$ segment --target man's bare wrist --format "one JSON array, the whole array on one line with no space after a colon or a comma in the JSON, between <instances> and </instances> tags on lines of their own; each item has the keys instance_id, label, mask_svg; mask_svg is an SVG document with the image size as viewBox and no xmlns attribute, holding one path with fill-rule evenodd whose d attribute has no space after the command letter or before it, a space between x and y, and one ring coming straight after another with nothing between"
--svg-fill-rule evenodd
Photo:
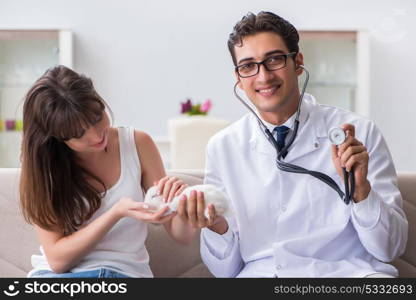
<instances>
[{"instance_id":1,"label":"man's bare wrist","mask_svg":"<svg viewBox=\"0 0 416 300\"><path fill-rule=\"evenodd\" d=\"M354 194L354 202L358 203L366 199L368 196L371 190L371 185L368 180L363 184L358 186L361 188L357 189L356 187L356 190Z\"/></svg>"},{"instance_id":2,"label":"man's bare wrist","mask_svg":"<svg viewBox=\"0 0 416 300\"><path fill-rule=\"evenodd\" d=\"M222 235L228 231L228 224L227 222L223 217L222 220L215 224L207 227L209 229L212 231L216 232L218 234Z\"/></svg>"}]
</instances>

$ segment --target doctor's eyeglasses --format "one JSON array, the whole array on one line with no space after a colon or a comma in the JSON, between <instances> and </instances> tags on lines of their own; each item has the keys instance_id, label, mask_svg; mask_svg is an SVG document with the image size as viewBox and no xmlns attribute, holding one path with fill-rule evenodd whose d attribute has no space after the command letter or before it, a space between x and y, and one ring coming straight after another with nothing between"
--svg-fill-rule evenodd
<instances>
[{"instance_id":1,"label":"doctor's eyeglasses","mask_svg":"<svg viewBox=\"0 0 416 300\"><path fill-rule=\"evenodd\" d=\"M236 72L238 73L240 77L245 78L257 75L260 69L260 65L263 65L267 71L274 71L285 67L286 65L287 58L295 56L298 52L290 52L292 53L284 54L274 55L267 58L260 62L251 62L240 65L235 67Z\"/></svg>"}]
</instances>

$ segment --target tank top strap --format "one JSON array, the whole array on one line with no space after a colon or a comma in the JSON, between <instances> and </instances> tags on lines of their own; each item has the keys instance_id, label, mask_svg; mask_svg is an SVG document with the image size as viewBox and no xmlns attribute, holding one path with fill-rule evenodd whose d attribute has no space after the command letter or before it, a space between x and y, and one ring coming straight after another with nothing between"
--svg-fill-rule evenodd
<instances>
[{"instance_id":1,"label":"tank top strap","mask_svg":"<svg viewBox=\"0 0 416 300\"><path fill-rule=\"evenodd\" d=\"M130 127L118 127L119 141L120 145L120 149L121 169L130 174L131 175L139 175L139 178L141 173L141 169L139 157L137 151L135 139L134 134L134 128Z\"/></svg>"}]
</instances>

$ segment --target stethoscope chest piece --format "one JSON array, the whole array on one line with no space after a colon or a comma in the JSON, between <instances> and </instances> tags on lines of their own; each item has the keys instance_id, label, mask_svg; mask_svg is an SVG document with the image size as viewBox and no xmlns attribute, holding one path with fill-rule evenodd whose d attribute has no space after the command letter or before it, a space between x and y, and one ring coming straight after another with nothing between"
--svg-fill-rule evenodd
<instances>
[{"instance_id":1,"label":"stethoscope chest piece","mask_svg":"<svg viewBox=\"0 0 416 300\"><path fill-rule=\"evenodd\" d=\"M344 130L338 127L333 127L335 128L331 128L328 133L329 137L330 142L335 145L340 145L345 142L346 136Z\"/></svg>"}]
</instances>

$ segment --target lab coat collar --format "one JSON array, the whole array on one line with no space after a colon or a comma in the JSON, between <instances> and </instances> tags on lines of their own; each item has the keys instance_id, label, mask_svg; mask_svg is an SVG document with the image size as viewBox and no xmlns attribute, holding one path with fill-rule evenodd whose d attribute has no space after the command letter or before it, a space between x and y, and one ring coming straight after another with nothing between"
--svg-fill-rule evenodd
<instances>
[{"instance_id":1,"label":"lab coat collar","mask_svg":"<svg viewBox=\"0 0 416 300\"><path fill-rule=\"evenodd\" d=\"M324 118L320 113L318 109L319 105L313 96L305 93L301 106L301 110L299 119L300 121L298 132L294 142L289 149L289 152L284 161L291 161L296 159L320 148L320 143L319 139L327 137L327 131ZM254 116L250 115L250 121L253 125L250 127L252 128L251 137L249 141L252 149L257 152L275 157L276 155L276 151L267 138L262 128L258 123L257 119Z\"/></svg>"},{"instance_id":2,"label":"lab coat collar","mask_svg":"<svg viewBox=\"0 0 416 300\"><path fill-rule=\"evenodd\" d=\"M258 114L258 115L264 124L269 130L271 132L278 126L285 126L291 129L294 122L296 115L296 113L295 112L287 121L280 125L275 125L266 121Z\"/></svg>"}]
</instances>

